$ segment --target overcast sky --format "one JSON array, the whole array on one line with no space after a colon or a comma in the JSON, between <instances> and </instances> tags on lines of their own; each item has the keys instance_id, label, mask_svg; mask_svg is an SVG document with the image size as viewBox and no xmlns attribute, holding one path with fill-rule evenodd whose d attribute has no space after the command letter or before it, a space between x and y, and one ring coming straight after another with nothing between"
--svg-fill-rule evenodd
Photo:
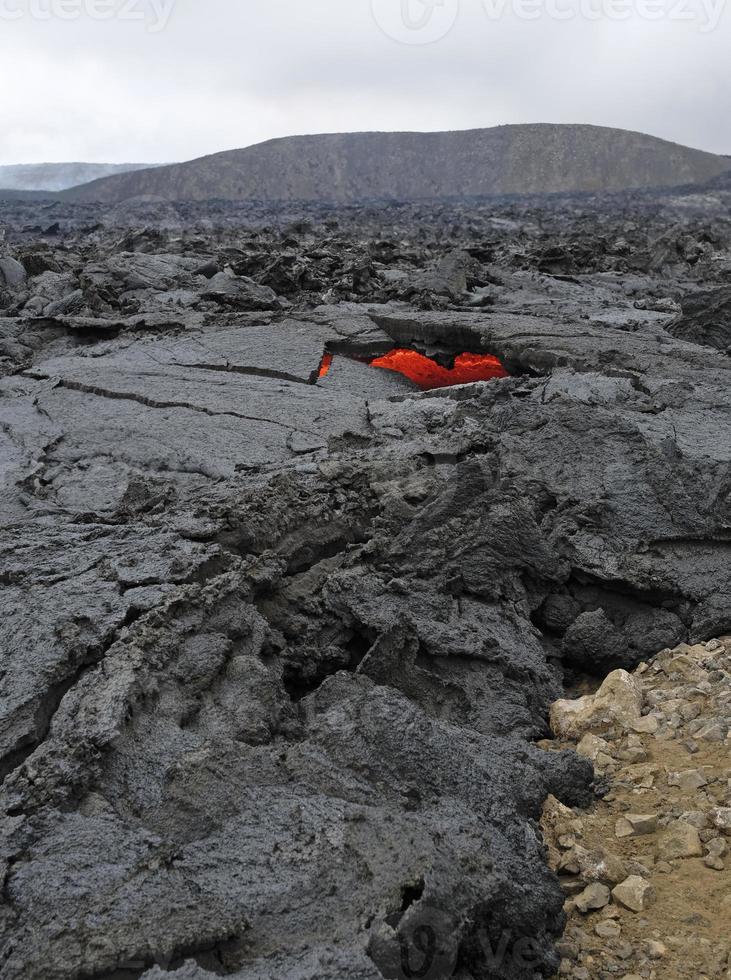
<instances>
[{"instance_id":1,"label":"overcast sky","mask_svg":"<svg viewBox=\"0 0 731 980\"><path fill-rule=\"evenodd\" d=\"M153 162L182 160L289 134L378 129L457 129L523 122L584 122L638 130L702 148L731 154L731 0L0 0L0 163L76 160Z\"/></svg>"}]
</instances>

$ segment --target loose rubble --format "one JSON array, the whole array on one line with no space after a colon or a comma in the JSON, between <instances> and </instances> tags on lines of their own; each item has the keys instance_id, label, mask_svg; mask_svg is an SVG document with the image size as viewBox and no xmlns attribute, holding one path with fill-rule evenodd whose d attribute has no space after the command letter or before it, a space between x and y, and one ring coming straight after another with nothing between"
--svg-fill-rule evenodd
<instances>
[{"instance_id":1,"label":"loose rubble","mask_svg":"<svg viewBox=\"0 0 731 980\"><path fill-rule=\"evenodd\" d=\"M594 695L587 695L579 703L564 700L553 706L552 719L557 732L574 731L579 713L588 721L577 752L590 755L604 788L603 799L588 811L563 809L563 821L556 822L557 803L549 800L542 823L553 865L563 885L569 922L561 947L563 958L558 976L604 978L638 976L646 980L731 978L731 944L728 933L731 910L730 812L731 790L731 636L701 644L668 648L621 679L619 690L632 692L623 709L607 712L608 694L619 689L617 676L610 676ZM639 702L640 717L657 722L638 736L635 709ZM548 750L565 749L571 744L562 734L559 741L542 743ZM715 738L717 731L726 731L722 741ZM594 867L585 858L593 852Z\"/></svg>"}]
</instances>

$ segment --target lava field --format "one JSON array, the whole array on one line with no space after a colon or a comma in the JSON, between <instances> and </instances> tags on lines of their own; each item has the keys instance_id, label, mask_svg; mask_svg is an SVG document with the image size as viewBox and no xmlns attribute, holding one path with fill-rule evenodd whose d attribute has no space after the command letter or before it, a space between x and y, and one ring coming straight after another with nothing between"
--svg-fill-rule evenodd
<instances>
[{"instance_id":1,"label":"lava field","mask_svg":"<svg viewBox=\"0 0 731 980\"><path fill-rule=\"evenodd\" d=\"M549 793L566 805L588 805L603 791L590 763L571 751L544 752L550 706L579 682L594 682L684 641L700 643L731 629L731 192L720 184L701 191L336 207L132 202L114 207L19 201L0 203L0 844L0 975L6 980L211 980L438 978L524 980L556 974L565 900L537 823Z\"/></svg>"}]
</instances>

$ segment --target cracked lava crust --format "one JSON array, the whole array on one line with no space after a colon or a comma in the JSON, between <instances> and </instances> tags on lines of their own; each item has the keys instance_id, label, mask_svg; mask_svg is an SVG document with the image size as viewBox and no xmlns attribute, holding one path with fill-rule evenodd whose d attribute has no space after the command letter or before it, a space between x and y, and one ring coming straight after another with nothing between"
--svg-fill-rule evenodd
<instances>
[{"instance_id":1,"label":"cracked lava crust","mask_svg":"<svg viewBox=\"0 0 731 980\"><path fill-rule=\"evenodd\" d=\"M6 980L284 978L377 980L381 977L535 978L555 973L564 900L537 823L549 793L568 806L591 803L593 767L572 751L542 752L550 706L579 678L634 666L664 647L709 639L730 629L731 397L723 294L731 260L724 191L688 194L335 209L179 205L182 236L150 202L129 205L112 217L91 205L2 203L5 237L0 258L0 762L2 773L0 972ZM536 955L527 961L515 952L529 938ZM489 955L507 937L499 964Z\"/></svg>"}]
</instances>

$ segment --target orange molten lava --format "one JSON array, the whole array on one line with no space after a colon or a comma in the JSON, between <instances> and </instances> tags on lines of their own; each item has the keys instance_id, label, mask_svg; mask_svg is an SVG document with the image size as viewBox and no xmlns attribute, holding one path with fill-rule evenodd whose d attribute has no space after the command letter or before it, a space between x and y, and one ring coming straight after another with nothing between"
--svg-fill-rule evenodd
<instances>
[{"instance_id":1,"label":"orange molten lava","mask_svg":"<svg viewBox=\"0 0 731 980\"><path fill-rule=\"evenodd\" d=\"M333 354L329 353L325 353L321 362L319 373L319 378L325 377L328 373L332 365L333 361Z\"/></svg>"},{"instance_id":2,"label":"orange molten lava","mask_svg":"<svg viewBox=\"0 0 731 980\"><path fill-rule=\"evenodd\" d=\"M383 356L370 362L370 366L394 371L402 374L411 380L424 390L508 377L508 373L498 358L491 355L467 353L456 356L453 369L447 369L432 359L408 349L396 349Z\"/></svg>"}]
</instances>

